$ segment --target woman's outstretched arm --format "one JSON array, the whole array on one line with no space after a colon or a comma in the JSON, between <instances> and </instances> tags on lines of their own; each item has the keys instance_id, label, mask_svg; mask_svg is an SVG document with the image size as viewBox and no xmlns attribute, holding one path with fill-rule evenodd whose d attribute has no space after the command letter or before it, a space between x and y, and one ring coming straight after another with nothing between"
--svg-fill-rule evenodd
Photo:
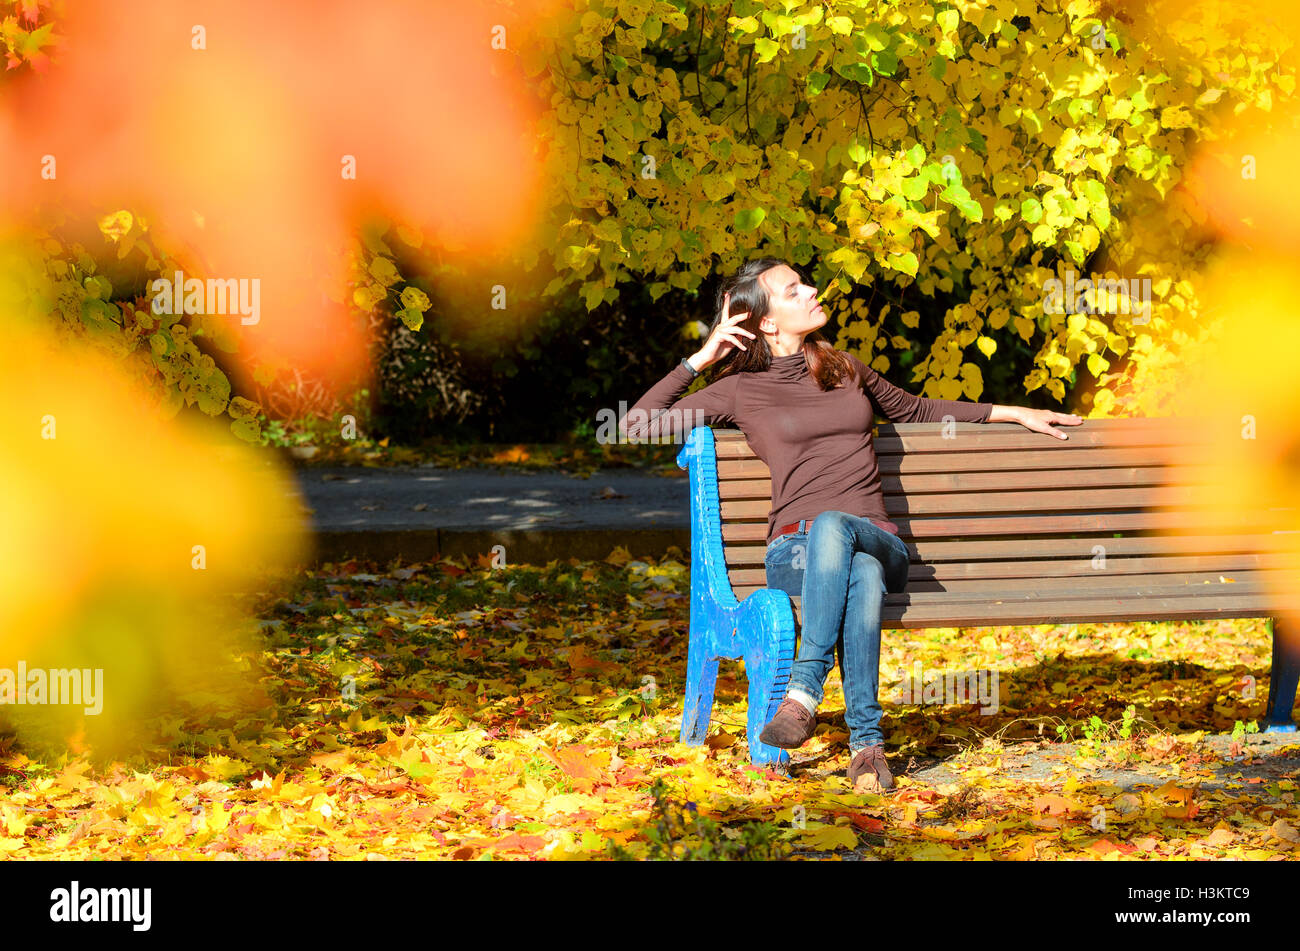
<instances>
[{"instance_id":1,"label":"woman's outstretched arm","mask_svg":"<svg viewBox=\"0 0 1300 951\"><path fill-rule=\"evenodd\" d=\"M944 415L952 415L956 420L985 423L1016 422L1031 430L1067 439L1067 435L1053 428L1052 424L1079 425L1083 420L1082 416L1026 407L959 400L932 399L913 395L890 383L874 370L850 355L862 376L864 385L875 404L886 418L893 422L940 422Z\"/></svg>"},{"instance_id":2,"label":"woman's outstretched arm","mask_svg":"<svg viewBox=\"0 0 1300 951\"><path fill-rule=\"evenodd\" d=\"M961 422L988 422L993 407L992 403L928 398L914 395L896 386L854 356L848 355L857 368L864 387L873 403L884 417L890 421L900 423L923 422L941 422L946 414Z\"/></svg>"}]
</instances>

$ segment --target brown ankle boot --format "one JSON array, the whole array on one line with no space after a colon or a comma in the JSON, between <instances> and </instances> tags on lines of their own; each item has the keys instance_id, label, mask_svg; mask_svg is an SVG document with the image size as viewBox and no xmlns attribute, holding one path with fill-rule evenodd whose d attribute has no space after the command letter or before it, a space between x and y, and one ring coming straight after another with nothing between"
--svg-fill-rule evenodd
<instances>
[{"instance_id":1,"label":"brown ankle boot","mask_svg":"<svg viewBox=\"0 0 1300 951\"><path fill-rule=\"evenodd\" d=\"M888 791L894 787L893 777L886 763L883 744L879 743L864 748L854 755L848 768L847 777L855 792L866 792L875 793Z\"/></svg>"},{"instance_id":2,"label":"brown ankle boot","mask_svg":"<svg viewBox=\"0 0 1300 951\"><path fill-rule=\"evenodd\" d=\"M807 710L801 702L791 698L786 698L782 702L773 718L763 729L759 738L761 743L786 749L795 749L804 744L813 734L816 724L815 715Z\"/></svg>"}]
</instances>

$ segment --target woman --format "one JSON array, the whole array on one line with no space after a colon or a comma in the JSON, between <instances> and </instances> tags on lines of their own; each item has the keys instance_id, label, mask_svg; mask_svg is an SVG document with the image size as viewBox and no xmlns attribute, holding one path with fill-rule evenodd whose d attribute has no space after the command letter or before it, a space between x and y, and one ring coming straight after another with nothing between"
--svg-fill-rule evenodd
<instances>
[{"instance_id":1,"label":"woman","mask_svg":"<svg viewBox=\"0 0 1300 951\"><path fill-rule=\"evenodd\" d=\"M883 596L904 590L910 555L887 516L872 442L873 410L893 422L939 422L946 416L969 422L1017 422L1034 431L1068 438L1049 424L1079 425L1081 416L1021 407L916 397L895 386L852 355L836 350L817 332L828 320L816 292L791 266L774 258L751 260L719 288L715 318L704 346L655 384L619 423L628 438L655 437L718 421L738 427L771 472L772 495L765 560L768 586L802 598L801 640L784 699L759 738L767 744L794 750L813 735L823 684L839 648L849 739L848 781L858 791L886 791L895 785L884 756L877 694ZM706 388L678 399L701 370L716 363L723 364Z\"/></svg>"}]
</instances>

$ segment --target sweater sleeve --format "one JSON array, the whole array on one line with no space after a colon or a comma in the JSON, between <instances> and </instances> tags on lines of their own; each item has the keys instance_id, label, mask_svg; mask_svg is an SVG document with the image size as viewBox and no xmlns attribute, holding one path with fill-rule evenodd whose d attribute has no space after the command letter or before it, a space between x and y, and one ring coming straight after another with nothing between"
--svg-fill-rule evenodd
<instances>
[{"instance_id":1,"label":"sweater sleeve","mask_svg":"<svg viewBox=\"0 0 1300 951\"><path fill-rule=\"evenodd\" d=\"M991 413L993 403L929 398L914 395L892 384L877 372L850 354L851 359L858 369L863 387L883 416L891 422L903 423L922 422L941 422L945 415L950 415L957 421L985 423Z\"/></svg>"},{"instance_id":2,"label":"sweater sleeve","mask_svg":"<svg viewBox=\"0 0 1300 951\"><path fill-rule=\"evenodd\" d=\"M619 422L619 433L630 439L656 438L687 433L695 427L716 422L734 423L735 395L739 374L726 376L685 397L678 398L695 379L680 361L668 374L650 388Z\"/></svg>"}]
</instances>

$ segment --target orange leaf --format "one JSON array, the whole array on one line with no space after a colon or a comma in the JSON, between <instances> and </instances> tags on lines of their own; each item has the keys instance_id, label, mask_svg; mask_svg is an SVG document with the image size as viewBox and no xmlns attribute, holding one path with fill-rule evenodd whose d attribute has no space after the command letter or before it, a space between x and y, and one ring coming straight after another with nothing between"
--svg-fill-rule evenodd
<instances>
[{"instance_id":1,"label":"orange leaf","mask_svg":"<svg viewBox=\"0 0 1300 951\"><path fill-rule=\"evenodd\" d=\"M1122 852L1122 849L1107 839L1101 839L1088 846L1089 850L1103 856L1112 852ZM1129 847L1129 851L1134 851L1133 847Z\"/></svg>"},{"instance_id":2,"label":"orange leaf","mask_svg":"<svg viewBox=\"0 0 1300 951\"><path fill-rule=\"evenodd\" d=\"M861 814L851 816L851 822L858 828L871 833L879 833L883 831L884 827L884 822L877 818Z\"/></svg>"},{"instance_id":3,"label":"orange leaf","mask_svg":"<svg viewBox=\"0 0 1300 951\"><path fill-rule=\"evenodd\" d=\"M1199 805L1194 802L1190 802L1182 805L1168 807L1164 810L1164 814L1167 818L1180 819L1190 819L1195 817L1200 811Z\"/></svg>"},{"instance_id":4,"label":"orange leaf","mask_svg":"<svg viewBox=\"0 0 1300 951\"><path fill-rule=\"evenodd\" d=\"M511 834L487 846L499 850L536 851L546 846L547 841L542 835L522 835L518 833Z\"/></svg>"},{"instance_id":5,"label":"orange leaf","mask_svg":"<svg viewBox=\"0 0 1300 951\"><path fill-rule=\"evenodd\" d=\"M621 770L616 775L616 785L631 785L639 783L643 781L647 778L647 774L639 767L635 766L628 766Z\"/></svg>"},{"instance_id":6,"label":"orange leaf","mask_svg":"<svg viewBox=\"0 0 1300 951\"><path fill-rule=\"evenodd\" d=\"M1156 790L1156 794L1160 795L1168 799L1186 804L1191 802L1195 790L1193 788L1179 787L1172 781L1168 781Z\"/></svg>"},{"instance_id":7,"label":"orange leaf","mask_svg":"<svg viewBox=\"0 0 1300 951\"><path fill-rule=\"evenodd\" d=\"M1071 801L1060 796L1052 794L1037 797L1033 802L1033 807L1035 814L1046 812L1050 816L1068 813L1073 807Z\"/></svg>"},{"instance_id":8,"label":"orange leaf","mask_svg":"<svg viewBox=\"0 0 1300 951\"><path fill-rule=\"evenodd\" d=\"M347 750L336 751L319 753L312 756L310 760L312 764L335 772L341 771L350 764L350 756Z\"/></svg>"},{"instance_id":9,"label":"orange leaf","mask_svg":"<svg viewBox=\"0 0 1300 951\"><path fill-rule=\"evenodd\" d=\"M541 752L575 782L575 789L585 786L588 791L595 782L608 782L601 767L602 761L608 763L608 751L598 751L594 753L586 745L577 744L558 750L545 749Z\"/></svg>"}]
</instances>

